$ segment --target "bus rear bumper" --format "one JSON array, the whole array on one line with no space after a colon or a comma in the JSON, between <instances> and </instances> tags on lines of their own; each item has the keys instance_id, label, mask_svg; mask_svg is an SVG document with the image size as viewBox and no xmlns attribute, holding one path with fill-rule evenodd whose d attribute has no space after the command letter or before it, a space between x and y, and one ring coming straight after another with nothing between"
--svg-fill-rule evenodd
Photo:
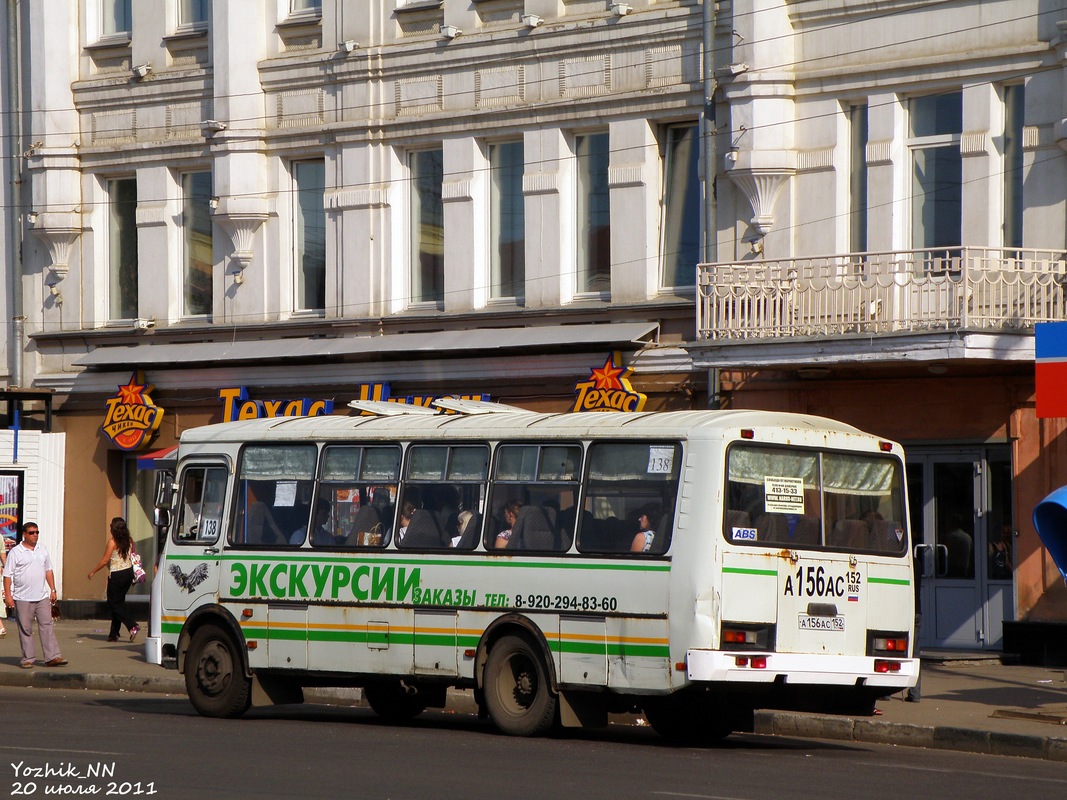
<instances>
[{"instance_id":1,"label":"bus rear bumper","mask_svg":"<svg viewBox=\"0 0 1067 800\"><path fill-rule=\"evenodd\" d=\"M780 682L790 685L883 687L894 690L902 690L915 685L918 679L919 659L878 659L866 656L833 656L806 654L717 651L692 649L687 652L687 673L689 680L694 682L739 683L759 684ZM876 660L880 663L892 662L900 668L891 672L875 671Z\"/></svg>"}]
</instances>

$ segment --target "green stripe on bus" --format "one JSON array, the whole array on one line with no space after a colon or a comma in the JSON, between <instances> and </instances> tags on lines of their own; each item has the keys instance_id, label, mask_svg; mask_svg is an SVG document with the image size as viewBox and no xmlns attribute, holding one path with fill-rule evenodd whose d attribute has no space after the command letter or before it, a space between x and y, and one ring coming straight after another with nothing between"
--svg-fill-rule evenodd
<instances>
[{"instance_id":1,"label":"green stripe on bus","mask_svg":"<svg viewBox=\"0 0 1067 800\"><path fill-rule=\"evenodd\" d=\"M907 586L911 586L911 581L907 579L886 578L880 577L868 576L868 583L875 584L881 584Z\"/></svg>"},{"instance_id":2,"label":"green stripe on bus","mask_svg":"<svg viewBox=\"0 0 1067 800\"><path fill-rule=\"evenodd\" d=\"M476 648L479 643L479 636L447 634L414 634L392 630L388 634L358 629L325 630L277 629L269 631L265 628L245 626L243 631L247 639L264 639L281 642L334 642L399 646L441 647L456 649ZM547 643L552 651L559 654L586 655L600 655L615 657L630 657L669 658L669 646L656 644L646 645L639 644L597 641L563 641L551 640Z\"/></svg>"},{"instance_id":3,"label":"green stripe on bus","mask_svg":"<svg viewBox=\"0 0 1067 800\"><path fill-rule=\"evenodd\" d=\"M727 567L723 567L722 574L731 574L754 575L772 577L777 577L778 574L776 570L771 570L751 568Z\"/></svg>"}]
</instances>

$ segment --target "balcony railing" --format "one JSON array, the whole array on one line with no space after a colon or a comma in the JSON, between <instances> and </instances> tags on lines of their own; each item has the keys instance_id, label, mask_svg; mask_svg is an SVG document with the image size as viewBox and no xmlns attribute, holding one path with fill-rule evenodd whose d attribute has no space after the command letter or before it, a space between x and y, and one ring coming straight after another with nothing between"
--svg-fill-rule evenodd
<instances>
[{"instance_id":1,"label":"balcony railing","mask_svg":"<svg viewBox=\"0 0 1067 800\"><path fill-rule=\"evenodd\" d=\"M825 336L945 330L1027 331L1038 322L1065 319L1065 294L1067 279L1067 252L1059 251L960 247L905 251L857 253L820 257L698 265L697 333L704 340Z\"/></svg>"}]
</instances>

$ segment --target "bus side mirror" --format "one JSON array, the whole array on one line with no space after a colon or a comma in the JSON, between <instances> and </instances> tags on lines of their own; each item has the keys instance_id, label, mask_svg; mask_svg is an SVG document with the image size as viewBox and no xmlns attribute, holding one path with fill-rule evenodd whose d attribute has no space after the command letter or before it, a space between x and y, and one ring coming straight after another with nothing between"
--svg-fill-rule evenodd
<instances>
[{"instance_id":1,"label":"bus side mirror","mask_svg":"<svg viewBox=\"0 0 1067 800\"><path fill-rule=\"evenodd\" d=\"M155 492L155 501L154 505L157 510L168 510L172 508L175 487L174 484L174 473L168 470L161 470L157 472Z\"/></svg>"},{"instance_id":2,"label":"bus side mirror","mask_svg":"<svg viewBox=\"0 0 1067 800\"><path fill-rule=\"evenodd\" d=\"M154 525L159 529L165 529L170 527L171 521L171 517L170 510L165 508L154 508Z\"/></svg>"}]
</instances>

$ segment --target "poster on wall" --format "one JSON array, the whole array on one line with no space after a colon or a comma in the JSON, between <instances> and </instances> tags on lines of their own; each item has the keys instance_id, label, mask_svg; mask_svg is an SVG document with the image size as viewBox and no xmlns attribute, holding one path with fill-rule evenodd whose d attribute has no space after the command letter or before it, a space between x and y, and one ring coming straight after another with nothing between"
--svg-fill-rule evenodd
<instances>
[{"instance_id":1,"label":"poster on wall","mask_svg":"<svg viewBox=\"0 0 1067 800\"><path fill-rule=\"evenodd\" d=\"M16 543L19 523L22 517L22 504L23 472L0 472L0 534L2 534L4 544L8 549Z\"/></svg>"}]
</instances>

